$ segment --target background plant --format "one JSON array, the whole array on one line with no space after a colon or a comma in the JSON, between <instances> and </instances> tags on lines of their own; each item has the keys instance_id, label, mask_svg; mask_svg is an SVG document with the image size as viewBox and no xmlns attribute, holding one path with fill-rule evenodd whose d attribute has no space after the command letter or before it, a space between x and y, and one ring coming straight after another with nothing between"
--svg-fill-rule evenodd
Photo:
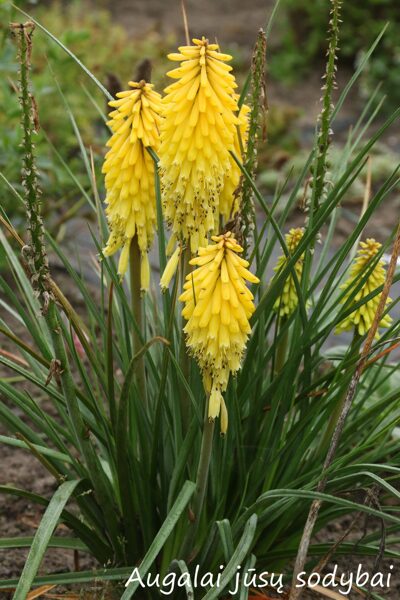
<instances>
[{"instance_id":1,"label":"background plant","mask_svg":"<svg viewBox=\"0 0 400 600\"><path fill-rule=\"evenodd\" d=\"M48 218L48 226L59 231L60 225L76 214L86 203L82 193L71 179L70 171L86 192L89 188L80 153L80 144L92 148L96 169L100 167L107 130L104 124L105 102L104 96L96 87L88 88L87 81L76 63L44 34L39 31L35 35L33 89L35 97L41 108L40 115L41 129L36 139L38 172L41 184L45 187L51 200L44 208ZM66 3L56 2L47 7L33 5L28 7L40 21L45 15L46 26L79 57L104 85L115 88L119 81L127 81L132 78L135 63L144 56L154 60L155 68L154 79L158 83L162 77L166 61L163 51L165 42L157 32L150 32L144 37L133 42L123 28L112 22L108 12L100 9L94 11L82 6L82 2L75 1ZM19 118L19 110L16 92L18 66L15 57L15 49L9 37L8 24L16 19L16 12L8 0L0 4L0 104L2 108L0 116L0 166L4 176L20 192L20 164L21 160ZM21 212L12 200L10 195L6 193L4 206L10 215L15 212L21 218ZM76 137L75 127L79 127L81 140ZM7 191L7 183L0 181L1 188ZM60 88L65 100L60 102ZM26 9L28 3L19 3Z\"/></svg>"},{"instance_id":2,"label":"background plant","mask_svg":"<svg viewBox=\"0 0 400 600\"><path fill-rule=\"evenodd\" d=\"M381 43L366 67L360 79L360 89L365 99L372 93L378 83L383 83L382 93L388 95L388 110L396 108L399 101L399 75L400 47L397 32L400 21L400 6L391 0L368 0L362 3L347 2L343 3L343 25L341 29L341 60L343 64L356 65L382 30L389 24ZM329 10L329 4L323 0L312 2L305 0L286 0L283 4L283 17L281 21L281 40L279 44L279 50L271 60L270 66L272 75L280 79L295 80L309 73L311 69L323 59L326 45L326 26ZM297 51L301 46L301 52Z\"/></svg>"},{"instance_id":3,"label":"background plant","mask_svg":"<svg viewBox=\"0 0 400 600\"><path fill-rule=\"evenodd\" d=\"M382 182L345 243L338 248L333 241L342 202L379 139L398 117L398 110L371 135L363 117L354 123L340 161L332 167L325 195L293 254L289 252L283 235L289 227L289 215L307 181L316 146L305 161L281 214L274 216L285 187L277 188L273 199L267 202L243 167L241 171L253 190L255 202L264 217L250 255L261 284L255 288L257 308L252 321L253 329L242 371L230 382L225 399L231 417L227 437L214 437L209 482L205 504L190 556L181 552L190 525L190 502L194 492L206 398L199 372L193 362L186 377L179 364L181 338L177 280L171 292L160 297L156 277L151 292L145 299L145 326L142 351L134 355L133 339L138 327L113 260L104 258L97 266L98 283L94 288L86 272L76 272L62 248L47 231L44 246L56 254L70 276L68 288L62 290L49 278L56 329L32 289L27 252L20 252L29 239L21 239L11 221L2 216L0 256L9 269L0 279L2 294L1 335L13 343L13 354L0 353L7 374L0 379L0 419L10 433L1 438L3 443L25 448L54 475L56 492L51 500L30 491L1 485L0 492L22 497L47 508L36 537L19 543L32 547L15 599L19 600L32 583L82 583L96 579L126 580L134 565L140 564L142 575L154 565L164 574L169 567L185 570L198 563L202 571L216 570L224 563L224 582L228 584L238 564L289 573L326 453L324 439L329 418L350 382L362 340L334 339L335 326L354 308L349 307L369 275L367 270L342 305L345 292L340 290L362 231L398 184L397 164ZM342 516L360 512L386 523L386 556L397 557L399 518L391 499L398 500L399 459L393 430L399 419L399 372L390 350L400 333L397 317L374 345L343 434L336 458L330 469L316 530ZM101 566L98 571L36 576L39 563L48 545L65 547L92 554ZM77 126L76 132L83 168L87 203L99 228L93 234L93 247L101 254L108 232L89 155ZM309 284L296 286L299 307L282 324L272 309L289 274L296 278L295 264L304 253L309 254ZM344 539L335 554L377 555L381 533L375 530L357 543ZM138 358L144 358L149 403L139 403L134 373ZM166 263L159 183L156 177L160 270ZM183 429L177 390L184 388L192 408L188 430ZM278 244L289 260L271 283L269 276ZM309 554L311 566L330 549L328 544L313 542ZM329 121L331 128L352 85L346 86ZM72 531L66 538L53 533L59 518ZM72 304L76 293L84 297L85 309L78 315ZM380 490L380 507L369 502L371 486ZM200 591L199 598L216 598L219 590ZM367 125L375 119L371 103L366 105ZM381 254L389 250L394 232L383 243ZM7 380L10 372L23 380L18 385ZM16 585L16 581L2 581L0 589ZM91 91L96 83L93 75L86 81ZM398 301L395 297L390 313L395 317ZM136 590L131 586L122 597L129 598ZM351 85L363 70L363 62L354 75ZM5 540L3 548L18 541ZM249 591L243 588L240 593L244 599ZM371 290L372 298L383 289Z\"/></svg>"}]
</instances>

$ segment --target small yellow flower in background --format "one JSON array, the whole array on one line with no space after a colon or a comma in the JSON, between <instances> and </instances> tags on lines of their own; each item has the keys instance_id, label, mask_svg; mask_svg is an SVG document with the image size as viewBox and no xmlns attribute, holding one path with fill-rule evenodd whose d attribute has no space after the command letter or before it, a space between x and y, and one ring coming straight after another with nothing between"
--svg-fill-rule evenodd
<instances>
[{"instance_id":1,"label":"small yellow flower in background","mask_svg":"<svg viewBox=\"0 0 400 600\"><path fill-rule=\"evenodd\" d=\"M189 262L197 268L187 275L180 299L185 305L182 311L183 317L188 321L184 329L187 337L187 345L197 361L202 372L206 390L209 395L209 418L214 419L221 414L221 432L226 433L228 418L222 393L226 390L230 374L238 371L249 334L251 330L249 320L255 309L252 295L245 282L259 283L259 279L248 270L249 263L238 255L244 250L236 241L231 232L225 234L211 237L214 243L199 249L198 256Z\"/></svg>"},{"instance_id":2,"label":"small yellow flower in background","mask_svg":"<svg viewBox=\"0 0 400 600\"><path fill-rule=\"evenodd\" d=\"M275 302L273 308L279 315L281 317L289 316L294 312L298 305L298 297L293 276L290 274L284 282L283 289L281 293ZM287 248L290 254L293 254L301 240L304 233L304 228L292 228L285 236ZM287 257L283 255L278 258L274 271L278 274L288 263L291 257ZM303 254L295 264L294 267L298 280L300 281L302 276L304 255Z\"/></svg>"},{"instance_id":3,"label":"small yellow flower in background","mask_svg":"<svg viewBox=\"0 0 400 600\"><path fill-rule=\"evenodd\" d=\"M174 239L190 244L191 253L195 253L199 247L206 245L208 234L219 230L220 196L226 180L232 177L232 161L229 152L235 150L237 132L236 127L240 124L237 114L238 110L235 78L230 72L233 68L226 64L233 57L220 53L218 44L211 44L204 38L193 40L193 46L181 46L178 53L169 54L168 59L182 63L179 67L169 72L168 77L178 80L166 88L163 103L165 119L161 127L160 172L164 214L167 222L172 229Z\"/></svg>"},{"instance_id":4,"label":"small yellow flower in background","mask_svg":"<svg viewBox=\"0 0 400 600\"><path fill-rule=\"evenodd\" d=\"M136 234L141 254L141 289L147 289L149 282L149 268L147 252L154 238L156 222L156 211L154 181L154 163L146 148L150 147L156 151L159 147L159 128L161 124L161 96L153 90L153 86L143 80L139 82L129 82L130 90L117 93L117 98L108 104L115 109L109 115L110 119L108 123L113 133L106 145L110 148L106 155L102 171L105 175L106 197L105 202L107 206L106 211L110 234L103 252L105 256L109 256L122 249L118 266L119 275L124 275L127 269L129 260L129 251L132 239Z\"/></svg>"},{"instance_id":5,"label":"small yellow flower in background","mask_svg":"<svg viewBox=\"0 0 400 600\"><path fill-rule=\"evenodd\" d=\"M349 293L345 295L341 302L342 304L346 302L357 284L356 281L362 278L366 271L371 268L371 262L381 249L382 245L373 238L369 238L364 242L360 242L360 246L356 257L350 270L349 278L340 288L344 290L349 289ZM381 294L378 294L356 309L337 326L336 333L352 330L354 327L361 336L369 331L372 325L377 309L380 300ZM352 300L352 304L357 303L367 296L379 287L384 284L386 276L383 260L379 260L375 265L362 287L357 293ZM379 326L385 328L390 326L392 319L388 314L381 319ZM392 301L388 297L387 304Z\"/></svg>"}]
</instances>

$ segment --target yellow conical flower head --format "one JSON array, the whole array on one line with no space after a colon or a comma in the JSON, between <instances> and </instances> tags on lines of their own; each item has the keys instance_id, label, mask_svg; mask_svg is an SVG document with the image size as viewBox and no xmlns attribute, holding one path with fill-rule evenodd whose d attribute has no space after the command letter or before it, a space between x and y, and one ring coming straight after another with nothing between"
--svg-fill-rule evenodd
<instances>
[{"instance_id":1,"label":"yellow conical flower head","mask_svg":"<svg viewBox=\"0 0 400 600\"><path fill-rule=\"evenodd\" d=\"M165 88L166 95L163 99L165 119L161 128L160 173L165 217L176 238L185 242L189 240L192 253L196 252L198 247L206 244L207 234L213 231L219 214L219 197L224 185L224 179L229 176L232 168L229 152L234 150L238 107L234 90L236 86L235 79L230 72L232 68L225 63L232 58L219 52L218 44L209 44L207 39L193 39L193 46L183 46L179 48L180 53L169 54L168 59L181 62L180 67L169 72L168 76L178 81Z\"/></svg>"},{"instance_id":2,"label":"yellow conical flower head","mask_svg":"<svg viewBox=\"0 0 400 600\"><path fill-rule=\"evenodd\" d=\"M227 419L221 394L226 390L230 373L236 373L240 366L242 357L250 330L249 320L255 309L252 295L245 282L259 283L259 279L247 269L249 263L237 255L244 250L237 243L232 234L228 233L211 237L215 243L199 249L198 256L189 262L198 268L187 275L180 301L186 303L181 314L188 321L184 329L187 337L187 346L195 357L203 374L206 390L210 393L209 408L209 418L214 419L222 411L224 430Z\"/></svg>"},{"instance_id":3,"label":"yellow conical flower head","mask_svg":"<svg viewBox=\"0 0 400 600\"><path fill-rule=\"evenodd\" d=\"M358 282L371 268L371 263L374 259L382 246L374 238L369 238L364 242L360 242L360 247L356 257L350 270L349 278L340 288L344 290L349 289L349 293L345 295L341 302L345 304ZM378 294L366 302L356 309L337 326L336 333L351 330L355 328L360 335L367 333L371 327L380 301L381 294ZM386 276L383 260L379 260L373 268L364 284L354 297L351 302L355 304L361 301L379 287L384 284ZM385 315L378 326L385 328L390 326L392 319L389 315ZM388 297L387 304L392 301Z\"/></svg>"},{"instance_id":4,"label":"yellow conical flower head","mask_svg":"<svg viewBox=\"0 0 400 600\"><path fill-rule=\"evenodd\" d=\"M298 298L294 280L292 275L289 275L285 281L283 286L283 290L275 302L274 307L275 312L279 313L280 317L290 316L295 310L298 304ZM304 233L304 228L292 228L285 236L287 248L290 254L293 254L301 240ZM283 255L278 258L274 271L279 274L281 271L287 264L290 259L284 255ZM296 263L294 267L298 279L300 282L302 276L304 255L302 255Z\"/></svg>"},{"instance_id":5,"label":"yellow conical flower head","mask_svg":"<svg viewBox=\"0 0 400 600\"><path fill-rule=\"evenodd\" d=\"M137 234L139 247L142 254L142 273L147 273L147 252L153 240L156 221L156 213L154 179L154 163L146 148L150 147L156 151L159 147L159 129L161 122L161 96L153 90L153 86L143 81L137 82L129 82L130 90L117 93L117 98L108 104L115 109L110 114L109 125L113 133L107 144L109 150L106 155L102 171L105 175L105 184L107 193L105 201L107 205L106 211L110 232L110 236L103 252L107 257L113 254L122 247L118 270L122 276L127 270L130 244L133 236Z\"/></svg>"},{"instance_id":6,"label":"yellow conical flower head","mask_svg":"<svg viewBox=\"0 0 400 600\"><path fill-rule=\"evenodd\" d=\"M226 220L230 220L239 209L240 194L236 193L242 174L241 170L231 155L229 158L231 165L231 169L224 181L224 186L221 192L220 199L220 205L219 212ZM234 145L234 153L243 163L243 151L245 152L247 147L250 106L243 104L238 115L240 136L240 140L237 128L236 130ZM240 97L236 95L237 101Z\"/></svg>"}]
</instances>

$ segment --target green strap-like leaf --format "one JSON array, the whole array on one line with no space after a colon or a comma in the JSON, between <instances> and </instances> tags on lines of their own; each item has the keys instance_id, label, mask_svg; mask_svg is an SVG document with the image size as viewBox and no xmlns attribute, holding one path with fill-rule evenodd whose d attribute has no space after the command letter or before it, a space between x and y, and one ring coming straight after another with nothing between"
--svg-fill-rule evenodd
<instances>
[{"instance_id":1,"label":"green strap-like leaf","mask_svg":"<svg viewBox=\"0 0 400 600\"><path fill-rule=\"evenodd\" d=\"M248 554L256 532L257 520L257 515L253 513L247 522L242 536L236 549L232 555L221 576L220 585L211 588L201 600L214 600L218 597L236 574L238 565L241 565Z\"/></svg>"},{"instance_id":2,"label":"green strap-like leaf","mask_svg":"<svg viewBox=\"0 0 400 600\"><path fill-rule=\"evenodd\" d=\"M127 579L132 571L133 567L117 567L119 568L101 569L86 571L59 573L40 576L36 577L33 583L36 586L52 584L57 585L80 585L86 583L102 581L123 581ZM0 580L0 590L6 590L11 588L15 588L18 583L17 579Z\"/></svg>"},{"instance_id":3,"label":"green strap-like leaf","mask_svg":"<svg viewBox=\"0 0 400 600\"><path fill-rule=\"evenodd\" d=\"M185 581L185 585L183 586L185 590L187 600L194 600L194 593L189 571L188 567L185 561L181 560L176 560L171 564L171 568L176 568L184 575L188 576Z\"/></svg>"},{"instance_id":4,"label":"green strap-like leaf","mask_svg":"<svg viewBox=\"0 0 400 600\"><path fill-rule=\"evenodd\" d=\"M217 521L217 525L220 538L225 561L228 562L234 551L234 546L232 532L230 523L228 519L223 519L225 520Z\"/></svg>"},{"instance_id":5,"label":"green strap-like leaf","mask_svg":"<svg viewBox=\"0 0 400 600\"><path fill-rule=\"evenodd\" d=\"M68 455L64 453L59 452L50 448L36 444L32 444L32 447L44 456L48 456L57 460L69 463L73 463L73 459ZM13 438L8 436L0 435L0 444L6 444L10 446L21 448L29 451L29 447L26 442L19 439Z\"/></svg>"},{"instance_id":6,"label":"green strap-like leaf","mask_svg":"<svg viewBox=\"0 0 400 600\"><path fill-rule=\"evenodd\" d=\"M78 480L64 482L57 490L53 496L44 514L35 536L16 590L14 595L13 600L25 600L28 593L31 587L53 533L57 525L60 516L66 504L78 483Z\"/></svg>"},{"instance_id":7,"label":"green strap-like leaf","mask_svg":"<svg viewBox=\"0 0 400 600\"><path fill-rule=\"evenodd\" d=\"M54 536L51 537L47 546L49 548L59 548L72 550L76 550L84 552L89 552L87 546L78 538L71 538ZM4 538L0 539L0 550L15 548L31 548L34 538L33 536L26 537Z\"/></svg>"},{"instance_id":8,"label":"green strap-like leaf","mask_svg":"<svg viewBox=\"0 0 400 600\"><path fill-rule=\"evenodd\" d=\"M186 481L181 491L172 508L159 531L153 541L138 570L139 575L142 580L147 573L169 536L186 507L194 492L196 485L192 482ZM139 581L135 581L129 584L120 600L129 600L138 588Z\"/></svg>"}]
</instances>

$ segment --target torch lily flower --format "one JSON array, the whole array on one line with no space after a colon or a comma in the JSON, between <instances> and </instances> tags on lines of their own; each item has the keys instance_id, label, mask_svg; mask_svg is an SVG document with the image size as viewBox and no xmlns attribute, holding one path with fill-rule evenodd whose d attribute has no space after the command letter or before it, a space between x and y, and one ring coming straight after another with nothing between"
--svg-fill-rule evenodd
<instances>
[{"instance_id":1,"label":"torch lily flower","mask_svg":"<svg viewBox=\"0 0 400 600\"><path fill-rule=\"evenodd\" d=\"M273 309L281 318L290 316L294 312L298 305L298 297L294 279L291 273L284 282L282 291L274 304ZM304 228L292 228L285 236L287 248L288 248L289 254L293 254L301 240L304 233ZM278 274L285 267L290 259L291 256L281 255L278 259L274 271ZM301 280L303 268L303 259L303 254L295 264L294 268L298 281Z\"/></svg>"},{"instance_id":2,"label":"torch lily flower","mask_svg":"<svg viewBox=\"0 0 400 600\"><path fill-rule=\"evenodd\" d=\"M169 72L168 76L176 81L165 89L166 95L163 99L164 119L161 129L160 172L164 214L175 239L190 246L191 253L196 253L199 247L206 245L208 234L219 230L220 196L227 180L237 181L237 167L234 168L230 151L235 151L237 127L241 122L237 115L238 110L235 78L231 73L232 67L227 64L232 57L220 52L218 44L210 44L205 37L193 40L193 45L179 47L179 53L169 54L168 59L182 63L179 67ZM224 214L228 210L224 205ZM232 184L226 193L231 191Z\"/></svg>"},{"instance_id":3,"label":"torch lily flower","mask_svg":"<svg viewBox=\"0 0 400 600\"><path fill-rule=\"evenodd\" d=\"M128 82L132 89L116 93L117 99L108 103L114 109L110 114L108 124L113 134L107 143L109 150L106 155L102 170L105 175L106 197L105 202L107 206L106 211L110 234L103 252L105 256L109 256L122 249L117 270L122 277L125 273L128 266L130 248L132 239L136 234L141 255L141 288L147 290L149 282L149 267L147 253L154 237L156 222L156 211L154 181L154 163L146 148L150 147L157 152L159 145L159 128L161 124L161 96L153 90L153 86L143 80L139 82Z\"/></svg>"},{"instance_id":4,"label":"torch lily flower","mask_svg":"<svg viewBox=\"0 0 400 600\"><path fill-rule=\"evenodd\" d=\"M341 301L342 304L347 302L356 283L371 266L382 245L373 238L369 238L364 242L360 242L360 246L355 259L351 267L348 280L340 287L344 290L349 289ZM381 292L372 298L366 301L347 316L337 327L336 334L354 329L361 336L368 332L372 325L380 300ZM372 293L376 289L384 284L386 276L384 265L384 260L378 260L361 288L352 299L351 305L358 303ZM390 326L392 319L387 313L380 321L379 327L386 328ZM387 305L391 302L391 298L387 298Z\"/></svg>"},{"instance_id":5,"label":"torch lily flower","mask_svg":"<svg viewBox=\"0 0 400 600\"><path fill-rule=\"evenodd\" d=\"M252 295L245 282L258 283L259 279L248 270L249 263L238 255L244 250L236 241L231 232L212 237L213 243L199 249L198 255L189 262L197 268L187 275L184 290L180 297L181 301L185 303L182 314L187 321L185 328L187 346L197 361L202 372L205 388L209 395L209 409L208 416L212 420L221 414L221 432L226 433L228 419L226 408L222 394L226 390L231 372L234 375L240 367L248 336L251 330L249 320L255 309Z\"/></svg>"}]
</instances>

